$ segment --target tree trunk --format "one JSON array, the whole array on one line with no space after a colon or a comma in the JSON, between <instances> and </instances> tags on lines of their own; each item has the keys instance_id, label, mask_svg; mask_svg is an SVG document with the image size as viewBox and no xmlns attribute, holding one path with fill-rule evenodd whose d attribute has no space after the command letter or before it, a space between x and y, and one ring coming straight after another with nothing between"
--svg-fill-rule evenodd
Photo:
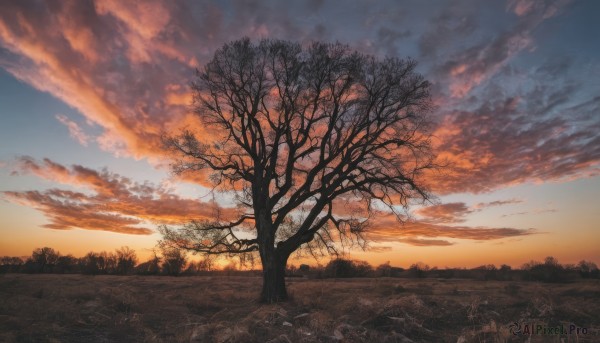
<instances>
[{"instance_id":1,"label":"tree trunk","mask_svg":"<svg viewBox=\"0 0 600 343\"><path fill-rule=\"evenodd\" d=\"M284 301L288 299L285 282L285 268L287 263L287 259L279 255L276 251L271 251L271 256L267 256L262 260L263 268L263 286L261 294L260 301L264 303L272 303Z\"/></svg>"}]
</instances>

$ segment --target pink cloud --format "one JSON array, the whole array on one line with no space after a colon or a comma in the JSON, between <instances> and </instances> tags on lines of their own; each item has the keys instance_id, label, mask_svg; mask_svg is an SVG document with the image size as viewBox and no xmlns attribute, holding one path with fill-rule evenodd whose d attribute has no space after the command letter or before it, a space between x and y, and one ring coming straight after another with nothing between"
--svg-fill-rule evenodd
<instances>
[{"instance_id":1,"label":"pink cloud","mask_svg":"<svg viewBox=\"0 0 600 343\"><path fill-rule=\"evenodd\" d=\"M132 3L126 3L116 0L101 0L94 3L97 13L101 15L105 15L109 14L114 16L127 25L133 31L146 40L153 39L166 29L167 25L171 19L169 9L165 5L165 1L148 1Z\"/></svg>"},{"instance_id":2,"label":"pink cloud","mask_svg":"<svg viewBox=\"0 0 600 343\"><path fill-rule=\"evenodd\" d=\"M511 0L508 4L508 8L513 10L514 13L519 16L523 16L531 12L534 8L536 1L526 0Z\"/></svg>"},{"instance_id":3,"label":"pink cloud","mask_svg":"<svg viewBox=\"0 0 600 343\"><path fill-rule=\"evenodd\" d=\"M474 47L466 51L457 57L457 61L449 64L449 89L451 97L458 98L464 98L470 93L472 89L489 79L494 75L509 61L520 52L525 49L532 46L533 41L527 32L519 31L515 31L498 37L495 41L487 45Z\"/></svg>"},{"instance_id":4,"label":"pink cloud","mask_svg":"<svg viewBox=\"0 0 600 343\"><path fill-rule=\"evenodd\" d=\"M524 201L520 199L516 199L512 199L504 200L500 200L488 202L483 202L479 203L474 207L479 209L482 208L491 207L507 205L522 203Z\"/></svg>"},{"instance_id":5,"label":"pink cloud","mask_svg":"<svg viewBox=\"0 0 600 343\"><path fill-rule=\"evenodd\" d=\"M482 193L504 186L515 185L528 182L537 182L566 181L578 178L600 175L600 149L598 143L600 139L597 134L600 124L597 120L590 121L579 107L571 109L567 108L564 112L569 113L568 120L563 117L541 117L533 115L519 106L522 101L514 97L503 101L493 102L484 102L480 107L470 111L454 111L446 114L439 129L434 134L440 139L437 147L439 160L449 165L441 174L431 173L429 179L430 187L439 194L462 192ZM589 104L589 111L594 111L598 106L595 100ZM537 101L530 96L529 101Z\"/></svg>"},{"instance_id":6,"label":"pink cloud","mask_svg":"<svg viewBox=\"0 0 600 343\"><path fill-rule=\"evenodd\" d=\"M65 115L60 114L56 116L56 117L60 122L68 128L70 136L78 141L81 145L86 146L88 145L89 137L83 131L79 125L75 122L66 117Z\"/></svg>"},{"instance_id":7,"label":"pink cloud","mask_svg":"<svg viewBox=\"0 0 600 343\"><path fill-rule=\"evenodd\" d=\"M418 209L414 213L423 218L421 221L424 223L445 224L457 223L464 222L467 215L484 210L486 208L521 203L523 200L513 199L507 200L500 200L489 202L482 202L470 207L463 202L458 202L439 204L434 205Z\"/></svg>"},{"instance_id":8,"label":"pink cloud","mask_svg":"<svg viewBox=\"0 0 600 343\"><path fill-rule=\"evenodd\" d=\"M524 50L535 48L535 43L531 33L543 22L547 19L557 15L572 1L568 0L548 1L522 0L514 0L509 2L507 9L512 11L519 17L519 21L512 29L502 33L491 39L462 50L446 59L439 68L439 73L449 80L447 85L450 97L461 99L470 95L472 90L497 74L506 65Z\"/></svg>"}]
</instances>

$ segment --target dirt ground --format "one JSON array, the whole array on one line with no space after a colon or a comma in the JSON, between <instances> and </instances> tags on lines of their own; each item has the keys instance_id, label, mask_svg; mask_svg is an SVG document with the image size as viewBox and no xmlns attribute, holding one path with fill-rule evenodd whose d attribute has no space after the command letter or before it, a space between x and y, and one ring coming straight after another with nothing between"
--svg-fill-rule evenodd
<instances>
[{"instance_id":1,"label":"dirt ground","mask_svg":"<svg viewBox=\"0 0 600 343\"><path fill-rule=\"evenodd\" d=\"M0 342L454 342L600 342L600 280L581 281L567 284L430 279L396 279L386 278L309 280L293 278L288 280L288 289L292 299L283 304L263 305L256 302L262 279L254 277L198 277L46 275L0 274Z\"/></svg>"}]
</instances>

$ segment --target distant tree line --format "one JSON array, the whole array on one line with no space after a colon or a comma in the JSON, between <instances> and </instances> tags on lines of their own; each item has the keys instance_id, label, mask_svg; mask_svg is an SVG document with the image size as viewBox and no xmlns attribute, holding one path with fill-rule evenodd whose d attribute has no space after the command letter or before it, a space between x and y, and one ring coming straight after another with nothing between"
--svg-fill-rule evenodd
<instances>
[{"instance_id":1,"label":"distant tree line","mask_svg":"<svg viewBox=\"0 0 600 343\"><path fill-rule=\"evenodd\" d=\"M135 251L126 246L111 252L90 252L79 258L69 255L62 255L51 247L36 248L27 259L5 256L0 258L0 273L43 273L105 275L178 275L261 275L254 270L254 261L242 261L238 264L232 261L224 267L217 269L215 255L208 255L197 261L190 261L182 250L170 248L161 249L145 262L139 263ZM556 258L549 256L543 262L531 261L522 265L520 269L514 269L504 264L498 267L492 264L484 265L474 268L451 268L439 269L420 262L412 264L408 269L391 266L389 262L374 267L366 262L340 258L333 259L324 266L312 267L303 263L298 267L292 264L286 268L286 276L291 277L324 278L357 278L368 277L472 279L483 280L516 281L566 282L578 279L600 279L600 272L596 264L590 261L583 260L576 264L560 264ZM241 270L243 265L248 270Z\"/></svg>"},{"instance_id":2,"label":"distant tree line","mask_svg":"<svg viewBox=\"0 0 600 343\"><path fill-rule=\"evenodd\" d=\"M145 262L139 264L136 252L128 247L123 247L112 252L89 252L85 256L78 258L70 254L64 255L50 247L44 247L33 250L31 257L25 258L4 256L0 258L0 273L44 273L67 274L83 274L98 275L109 274L118 275L141 274L150 274L179 275L187 265L187 258L182 252L169 250L161 251L159 255L155 252L154 257Z\"/></svg>"},{"instance_id":3,"label":"distant tree line","mask_svg":"<svg viewBox=\"0 0 600 343\"><path fill-rule=\"evenodd\" d=\"M315 278L340 278L373 277L420 278L449 278L507 281L531 281L554 282L566 282L578 279L600 279L600 271L595 263L583 260L576 264L568 264L562 265L553 257L547 257L543 262L531 261L522 265L520 269L513 269L505 264L498 267L492 264L484 265L469 269L465 268L451 268L439 269L420 262L413 264L408 269L391 266L389 262L374 267L363 261L356 261L339 258L332 260L324 267L310 268L305 265L303 272L293 266L288 268L289 274L307 276Z\"/></svg>"}]
</instances>

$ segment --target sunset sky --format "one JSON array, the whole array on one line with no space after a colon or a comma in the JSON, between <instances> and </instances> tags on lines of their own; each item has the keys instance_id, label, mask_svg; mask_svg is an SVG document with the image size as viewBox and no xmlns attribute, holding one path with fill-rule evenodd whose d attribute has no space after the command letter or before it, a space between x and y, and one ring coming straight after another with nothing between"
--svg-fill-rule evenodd
<instances>
[{"instance_id":1,"label":"sunset sky","mask_svg":"<svg viewBox=\"0 0 600 343\"><path fill-rule=\"evenodd\" d=\"M244 37L293 40L305 44L313 41L340 42L362 52L379 56L412 57L420 63L417 68L432 84L435 147L441 159L450 161L454 169L432 184L438 203L412 207L413 221L401 227L392 217L380 216L372 223L370 251L352 250L352 258L407 267L418 260L437 267L473 267L488 263L518 265L552 255L562 263L576 263L583 259L600 262L600 47L598 43L600 2L592 0L520 1L347 1L317 0L295 1L51 1L7 0L0 3L0 256L27 256L34 248L46 246L75 255L130 246L144 259L160 237L155 228L160 224L176 224L191 218L208 218L215 213L215 201L224 207L232 206L226 194L213 197L206 187L175 178L159 148L161 130L174 131L197 122L190 110L190 85L196 68L201 68L224 43Z\"/></svg>"}]
</instances>

